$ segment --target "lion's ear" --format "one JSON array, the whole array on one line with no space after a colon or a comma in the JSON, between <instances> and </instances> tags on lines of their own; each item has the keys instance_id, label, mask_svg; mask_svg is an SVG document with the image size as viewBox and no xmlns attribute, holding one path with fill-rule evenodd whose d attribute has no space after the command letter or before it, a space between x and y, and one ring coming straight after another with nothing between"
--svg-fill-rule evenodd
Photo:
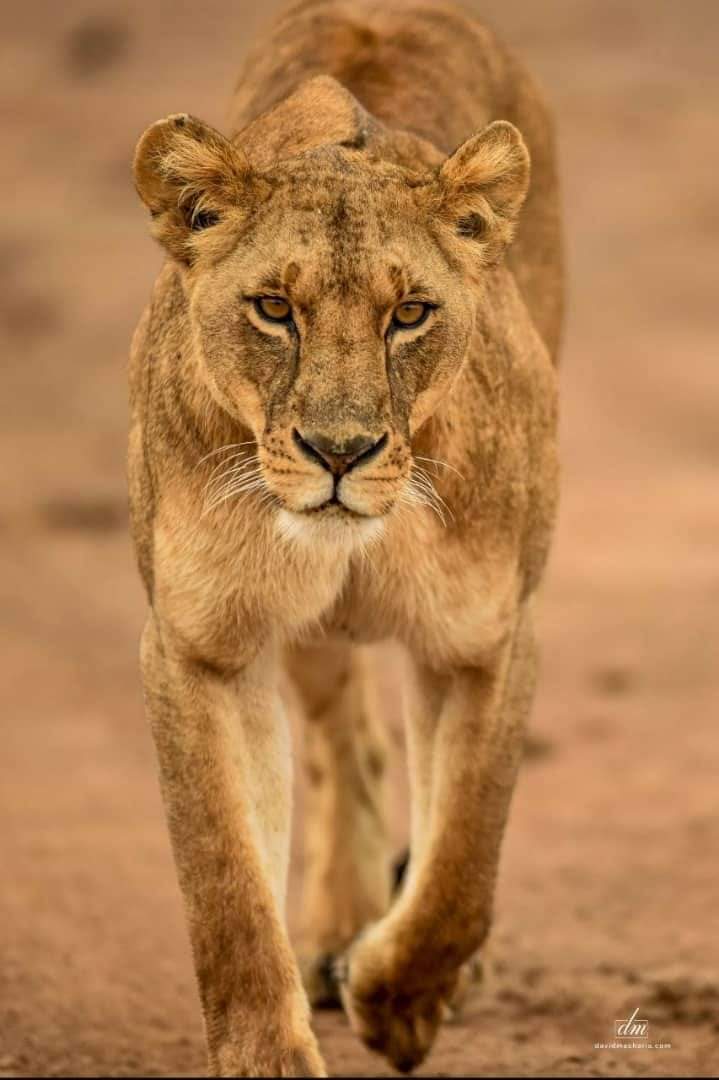
<instances>
[{"instance_id":1,"label":"lion's ear","mask_svg":"<svg viewBox=\"0 0 719 1080\"><path fill-rule=\"evenodd\" d=\"M136 148L133 167L136 187L141 199L152 212L152 232L174 258L186 262L191 261L193 235L217 224L226 208L243 205L247 200L249 173L242 157L229 140L215 130L187 114L176 114L155 123L143 134Z\"/></svg>"},{"instance_id":2,"label":"lion's ear","mask_svg":"<svg viewBox=\"0 0 719 1080\"><path fill-rule=\"evenodd\" d=\"M236 135L236 141L256 169L270 169L276 162L322 146L339 145L361 149L365 144L371 131L379 128L352 93L331 76L320 75L311 78L302 83L287 97L252 121Z\"/></svg>"},{"instance_id":3,"label":"lion's ear","mask_svg":"<svg viewBox=\"0 0 719 1080\"><path fill-rule=\"evenodd\" d=\"M528 191L530 174L530 161L527 149L520 133L512 124L504 121L495 121L460 146L443 164L439 173L440 195L440 213L459 235L479 245L485 263L490 264L498 259L512 239L521 207Z\"/></svg>"}]
</instances>

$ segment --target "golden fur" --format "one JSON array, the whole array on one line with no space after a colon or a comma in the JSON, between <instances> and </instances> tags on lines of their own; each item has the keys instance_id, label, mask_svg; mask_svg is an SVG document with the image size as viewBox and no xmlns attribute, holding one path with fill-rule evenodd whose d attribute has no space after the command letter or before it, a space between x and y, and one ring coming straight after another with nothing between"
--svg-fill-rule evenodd
<instances>
[{"instance_id":1,"label":"golden fur","mask_svg":"<svg viewBox=\"0 0 719 1080\"><path fill-rule=\"evenodd\" d=\"M562 310L554 141L546 110L527 74L485 28L454 7L420 0L399 4L308 0L288 8L250 57L234 101L230 139L183 113L148 128L136 149L135 182L168 258L134 338L131 361L130 485L134 541L151 608L142 649L143 676L172 840L186 907L214 1075L324 1075L299 968L313 1001L331 993L331 963L341 974L344 1007L362 1038L400 1069L412 1069L427 1054L462 968L488 934L499 850L534 685L531 603L547 557L557 495L555 358ZM389 863L382 800L385 749L360 644L393 637L406 646L412 819L411 860L400 895L390 904ZM283 926L291 789L289 736L278 684L284 658L305 704L309 785L302 963L296 961ZM407 329L396 313L408 298L421 308L423 321ZM267 319L261 297L292 310L285 322Z\"/></svg>"}]
</instances>

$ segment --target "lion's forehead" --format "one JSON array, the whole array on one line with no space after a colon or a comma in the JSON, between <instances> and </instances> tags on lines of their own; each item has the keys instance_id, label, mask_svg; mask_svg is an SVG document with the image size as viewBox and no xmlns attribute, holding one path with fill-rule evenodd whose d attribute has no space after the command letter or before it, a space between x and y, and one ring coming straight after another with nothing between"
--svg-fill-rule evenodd
<instances>
[{"instance_id":1,"label":"lion's forehead","mask_svg":"<svg viewBox=\"0 0 719 1080\"><path fill-rule=\"evenodd\" d=\"M325 147L278 164L273 173L274 182L288 190L299 191L317 186L325 189L351 187L374 193L403 189L408 193L426 185L431 179L430 173L424 176L385 159L336 147Z\"/></svg>"},{"instance_id":2,"label":"lion's forehead","mask_svg":"<svg viewBox=\"0 0 719 1080\"><path fill-rule=\"evenodd\" d=\"M271 212L278 213L286 220L295 219L298 225L311 229L310 237L332 243L364 239L368 242L381 242L389 236L400 220L416 215L417 194L403 171L383 163L373 166L341 156L328 155L294 162L279 171L274 184L270 207Z\"/></svg>"},{"instance_id":3,"label":"lion's forehead","mask_svg":"<svg viewBox=\"0 0 719 1080\"><path fill-rule=\"evenodd\" d=\"M349 290L390 292L390 298L408 288L434 267L441 274L444 269L444 261L429 228L423 228L424 216L419 212L413 191L395 174L374 174L368 170L350 170L346 173L307 167L297 167L281 178L257 223L256 239L260 250L278 277L298 292L307 286L341 292Z\"/></svg>"}]
</instances>

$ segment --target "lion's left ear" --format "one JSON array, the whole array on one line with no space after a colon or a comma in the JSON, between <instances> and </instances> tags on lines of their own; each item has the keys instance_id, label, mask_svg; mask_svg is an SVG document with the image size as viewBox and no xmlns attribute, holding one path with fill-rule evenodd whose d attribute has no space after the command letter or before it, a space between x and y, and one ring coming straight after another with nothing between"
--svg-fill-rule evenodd
<instances>
[{"instance_id":1,"label":"lion's left ear","mask_svg":"<svg viewBox=\"0 0 719 1080\"><path fill-rule=\"evenodd\" d=\"M443 164L439 172L440 200L440 213L460 236L481 245L482 256L487 265L498 260L513 237L519 213L529 188L530 162L528 151L519 131L508 121L495 121L460 146Z\"/></svg>"}]
</instances>

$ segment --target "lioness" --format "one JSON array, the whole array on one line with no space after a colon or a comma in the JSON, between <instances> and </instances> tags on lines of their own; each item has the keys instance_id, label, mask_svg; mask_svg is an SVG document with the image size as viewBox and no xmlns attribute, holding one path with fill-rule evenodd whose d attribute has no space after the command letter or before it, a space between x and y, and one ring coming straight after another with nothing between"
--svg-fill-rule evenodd
<instances>
[{"instance_id":1,"label":"lioness","mask_svg":"<svg viewBox=\"0 0 719 1080\"><path fill-rule=\"evenodd\" d=\"M500 847L535 679L530 604L545 565L557 498L555 357L561 309L558 209L552 131L545 107L526 73L483 25L459 10L436 1L303 0L287 9L248 60L235 99L229 138L184 113L157 122L142 135L133 165L137 188L168 257L135 336L131 361L130 483L134 540L151 610L141 646L144 683L205 1018L210 1068L215 1075L325 1076L309 1018L308 997L284 924L291 790L290 744L277 678L285 656L306 707L309 746L308 837L303 903L306 984L315 999L326 993L334 957L345 1008L360 1038L403 1071L426 1057L464 965L488 935ZM412 798L410 865L399 894L393 901L381 794L386 755L356 642L403 642L409 657L407 727Z\"/></svg>"}]
</instances>

